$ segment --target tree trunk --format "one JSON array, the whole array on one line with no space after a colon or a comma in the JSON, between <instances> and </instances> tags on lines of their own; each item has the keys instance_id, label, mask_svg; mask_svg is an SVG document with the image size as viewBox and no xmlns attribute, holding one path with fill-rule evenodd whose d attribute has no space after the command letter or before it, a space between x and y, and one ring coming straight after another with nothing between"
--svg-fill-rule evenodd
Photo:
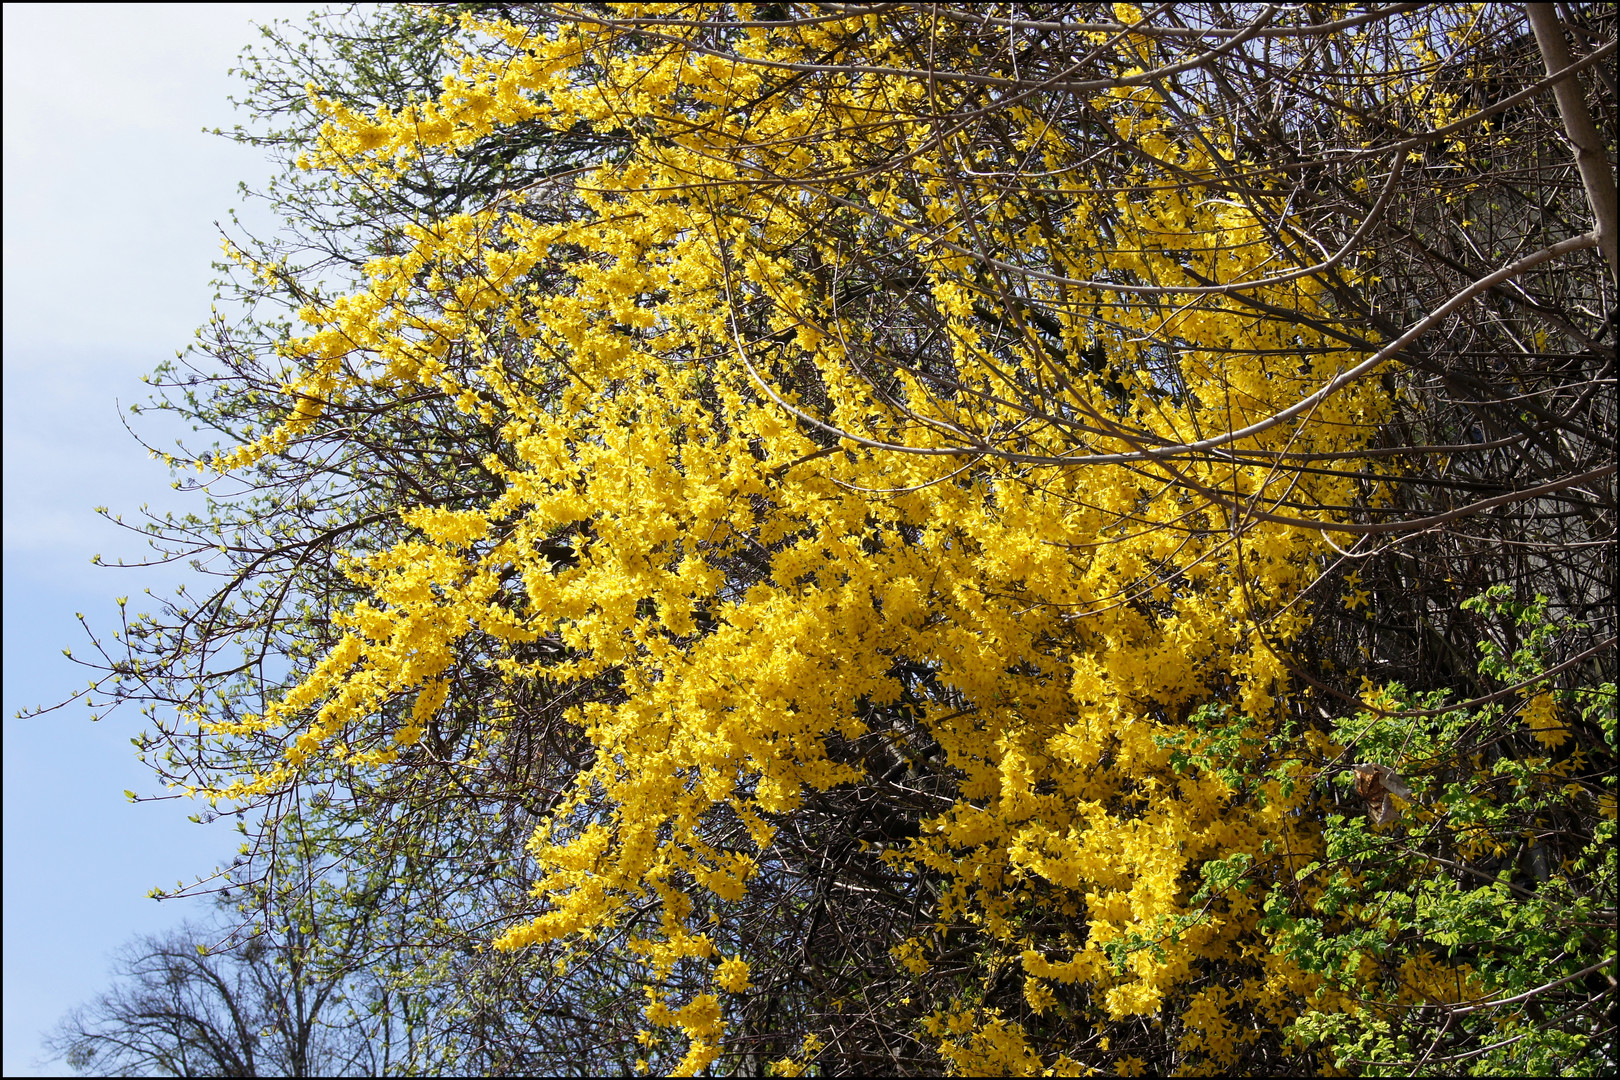
<instances>
[{"instance_id":1,"label":"tree trunk","mask_svg":"<svg viewBox=\"0 0 1620 1080\"><path fill-rule=\"evenodd\" d=\"M1572 146L1594 220L1594 227L1599 249L1607 262L1612 277L1620 282L1620 259L1617 255L1617 218L1616 182L1600 137L1587 106L1578 76L1568 76L1554 85L1555 98L1567 137ZM1557 12L1552 3L1533 3L1525 6L1548 74L1552 75L1574 64Z\"/></svg>"}]
</instances>

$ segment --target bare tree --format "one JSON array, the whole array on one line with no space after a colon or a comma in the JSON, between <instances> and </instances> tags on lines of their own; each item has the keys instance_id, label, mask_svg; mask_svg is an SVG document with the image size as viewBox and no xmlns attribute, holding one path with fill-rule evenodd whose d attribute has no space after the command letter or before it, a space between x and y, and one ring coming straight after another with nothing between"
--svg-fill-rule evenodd
<instances>
[{"instance_id":1,"label":"bare tree","mask_svg":"<svg viewBox=\"0 0 1620 1080\"><path fill-rule=\"evenodd\" d=\"M227 951L212 952L208 944L219 936L216 929L188 924L165 935L139 938L123 947L114 964L115 986L64 1018L44 1044L82 1075L267 1076L387 1075L397 1073L407 1039L384 986L355 970L320 970L311 964L309 937L298 927L252 938Z\"/></svg>"}]
</instances>

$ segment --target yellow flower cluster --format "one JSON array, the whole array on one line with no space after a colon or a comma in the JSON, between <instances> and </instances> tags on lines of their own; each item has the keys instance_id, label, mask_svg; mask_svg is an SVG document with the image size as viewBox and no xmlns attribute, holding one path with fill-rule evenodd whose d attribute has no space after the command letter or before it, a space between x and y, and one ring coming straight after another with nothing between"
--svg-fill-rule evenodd
<instances>
[{"instance_id":1,"label":"yellow flower cluster","mask_svg":"<svg viewBox=\"0 0 1620 1080\"><path fill-rule=\"evenodd\" d=\"M427 148L457 149L517 125L613 127L635 117L634 152L577 180L567 221L523 213L527 195L410 228L410 250L370 262L363 290L304 311L293 419L225 464L273 452L354 382L438 392L497 427L504 450L484 463L505 485L490 506L399 508L418 539L354 558L349 572L369 598L339 616L348 636L259 727L298 724L281 770L214 793L229 798L269 789L323 751L382 768L395 754L371 736L390 702L409 701L390 742L411 747L444 703L459 640L480 633L510 646L500 670L511 683L617 678L620 694L577 709L596 759L533 842L541 914L498 940L509 949L613 926L633 902L656 899L660 920L632 945L657 974L719 950L693 899L740 900L773 838L773 819L863 771L828 754L828 738L863 735L855 702L896 700L895 657L926 665L941 691L921 718L961 793L891 857L947 881L937 918L965 920L1023 971L1030 1008L1050 1009L1056 987L1088 985L1114 1020L1154 1013L1178 999L1186 1048L1218 1068L1257 1025L1282 1025L1312 981L1260 948L1258 892L1247 884L1194 904L1191 883L1207 862L1246 852L1256 881L1286 881L1319 847L1298 793L1271 786L1241 801L1219 776L1178 774L1166 745L1198 704L1222 699L1269 732L1293 689L1281 651L1305 629L1331 507L1351 502L1350 480L1282 468L1286 452L1356 451L1382 408L1377 386L1353 382L1286 420L1272 421L1360 359L1334 342L1332 307L1308 277L1253 287L1242 304L1200 283L1258 280L1288 259L1271 221L1184 183L1123 193L1083 190L1089 137L1029 114L1014 118L1033 174L1067 177L971 188L961 176L983 150L935 129L926 82L886 73L767 84L771 68L719 58L669 33L627 50L611 28L583 19L546 36L468 19L504 48L468 57L437 100L365 116L322 100L329 122L309 167L382 178ZM916 266L907 297L948 333L953 394L898 359L868 378L872 358L895 348L849 314L838 276L862 257L812 222L855 223ZM1232 139L1215 125L1189 142L1138 84L1095 100L1118 139L1187 176L1212 175ZM1014 1021L967 1008L927 1022L953 1069L967 1074L1077 1071L1075 1060L1041 1061ZM725 1036L723 997L702 993L679 1008L654 995L646 1019L687 1038L686 1073L710 1064ZM828 21L738 39L739 53L789 65L857 39ZM1033 896L1084 932L1036 941L1019 928ZM1228 454L1143 454L1255 426ZM1243 973L1238 982L1183 998L1178 991L1210 963ZM708 826L721 810L746 824L747 844L720 845ZM749 988L746 957L713 966L718 991ZM929 970L928 948L910 939L894 955L914 974ZM567 533L578 560L559 569L540 549ZM560 640L567 657L540 664L522 645ZM1057 314L1016 334L1004 328L1040 304ZM570 813L598 796L612 811L583 825ZM1056 372L1049 355L1108 358ZM911 183L865 163L901 159ZM563 275L567 288L535 288L539 271ZM756 582L737 586L738 562L760 566Z\"/></svg>"}]
</instances>

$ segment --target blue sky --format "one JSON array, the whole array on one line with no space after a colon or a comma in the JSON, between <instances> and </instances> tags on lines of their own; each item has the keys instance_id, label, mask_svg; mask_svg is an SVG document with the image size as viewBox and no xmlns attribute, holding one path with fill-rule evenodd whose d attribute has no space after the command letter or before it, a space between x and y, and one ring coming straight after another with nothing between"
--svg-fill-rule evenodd
<instances>
[{"instance_id":1,"label":"blue sky","mask_svg":"<svg viewBox=\"0 0 1620 1080\"><path fill-rule=\"evenodd\" d=\"M119 424L119 410L144 398L140 376L187 344L210 310L210 263L218 254L219 222L235 207L255 221L235 190L238 180L261 185L268 169L256 153L200 130L236 122L226 98L237 89L226 73L241 48L258 38L251 22L303 17L310 4L100 5L6 4L4 16L4 1073L28 1076L41 1067L39 1038L66 1010L106 988L109 953L134 934L166 930L200 908L145 898L148 889L207 873L235 849L226 821L211 829L188 823L185 800L130 805L123 790L154 791L129 744L142 717L118 714L93 724L81 705L32 719L16 719L18 709L59 700L87 679L60 651L87 645L76 611L104 631L114 627L114 596L175 587L177 574L93 568L92 555L138 557L143 542L95 517L91 507L104 504L135 518L142 503L161 509L183 505L161 463L149 460ZM172 444L175 434L134 418L151 440Z\"/></svg>"}]
</instances>

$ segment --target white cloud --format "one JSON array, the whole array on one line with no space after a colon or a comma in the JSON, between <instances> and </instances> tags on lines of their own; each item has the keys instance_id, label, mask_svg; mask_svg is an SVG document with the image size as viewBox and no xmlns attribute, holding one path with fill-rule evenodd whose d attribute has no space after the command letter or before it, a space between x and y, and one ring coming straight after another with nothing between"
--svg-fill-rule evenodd
<instances>
[{"instance_id":1,"label":"white cloud","mask_svg":"<svg viewBox=\"0 0 1620 1080\"><path fill-rule=\"evenodd\" d=\"M235 120L225 97L238 89L227 73L243 46L258 38L249 20L302 16L308 5L6 5L4 12L4 233L6 341L151 345L170 352L186 343L190 329L205 316L210 262L219 252L214 223L240 202L234 187L239 179L261 184L267 171L255 152L203 132L203 127L230 127Z\"/></svg>"},{"instance_id":2,"label":"white cloud","mask_svg":"<svg viewBox=\"0 0 1620 1080\"><path fill-rule=\"evenodd\" d=\"M143 502L171 505L168 476L121 429L116 398L128 405L146 397L139 377L186 345L209 313L211 262L219 257L217 221L239 204L238 180L261 186L270 173L259 152L202 131L235 123L227 96L242 90L227 73L243 47L260 39L252 24L276 18L303 19L308 4L152 5L7 4L4 9L4 288L5 549L45 558L68 573L113 537L89 510L100 503L132 511ZM154 417L136 419L142 431L159 438Z\"/></svg>"}]
</instances>

